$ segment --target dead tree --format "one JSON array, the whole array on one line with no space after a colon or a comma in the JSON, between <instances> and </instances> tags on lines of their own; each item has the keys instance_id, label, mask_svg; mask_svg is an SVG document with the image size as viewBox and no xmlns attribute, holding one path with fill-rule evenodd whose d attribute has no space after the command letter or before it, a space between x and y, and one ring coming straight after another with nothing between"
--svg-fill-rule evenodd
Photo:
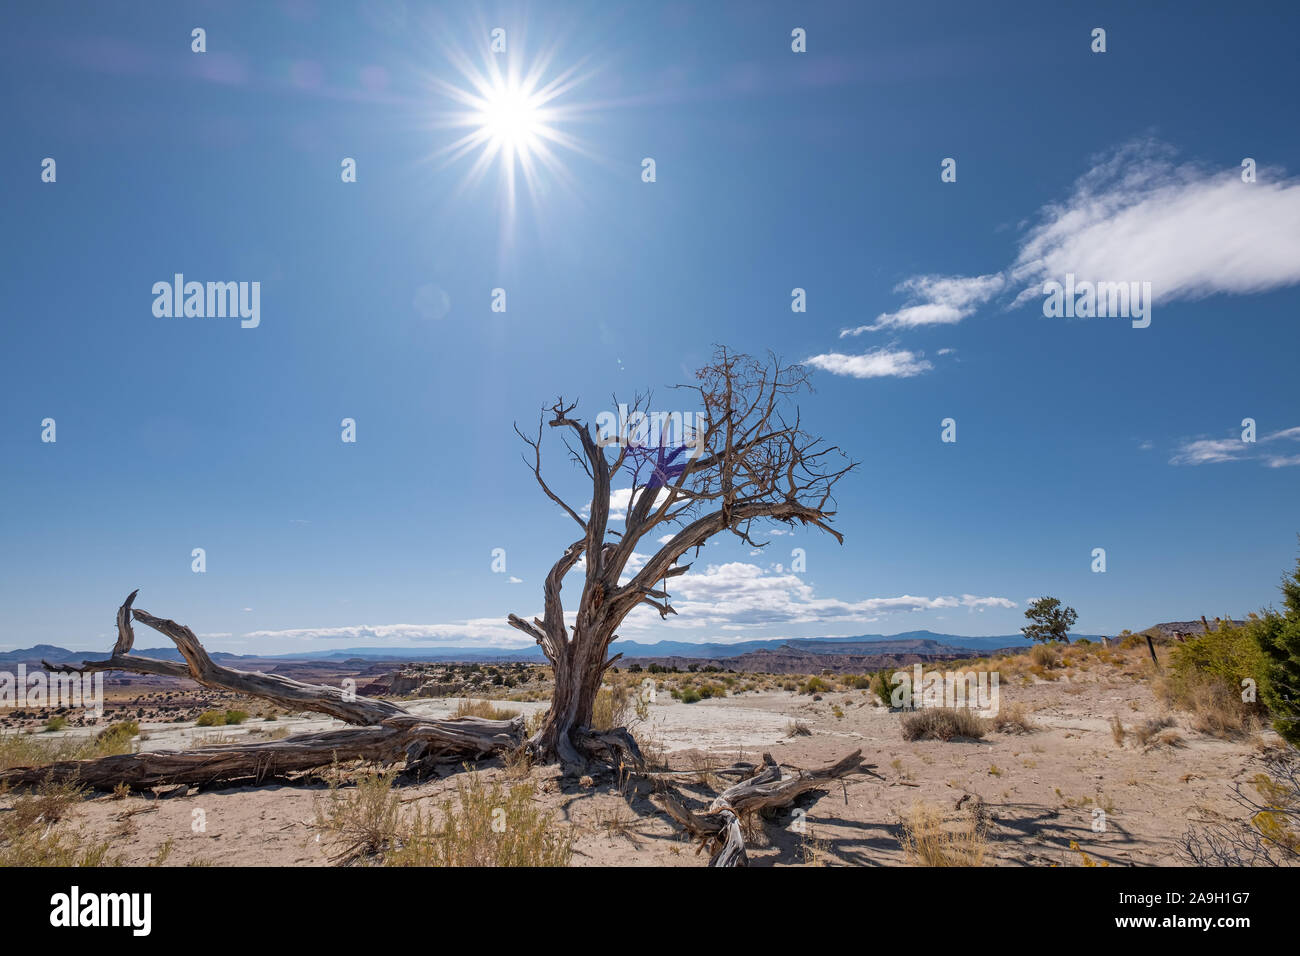
<instances>
[{"instance_id":1,"label":"dead tree","mask_svg":"<svg viewBox=\"0 0 1300 956\"><path fill-rule=\"evenodd\" d=\"M717 348L710 364L696 373L696 383L680 386L698 407L693 425L665 438L661 424L679 422L659 413L660 435L656 441L648 396L633 402L627 427L614 436L573 416L577 404L558 399L541 418L535 438L515 428L532 452L525 458L543 492L579 526L581 534L554 563L544 582L542 615L529 620L510 614L509 623L537 641L554 670L555 689L547 719L528 744L537 756L577 768L592 758L640 764L635 743L625 729L592 730L592 713L605 671L621 656L607 653L620 625L634 609L647 604L664 617L676 613L670 602L668 581L690 570L680 559L716 535L728 532L752 547L762 547L761 532L771 522L815 526L842 543L842 536L831 527L834 484L856 465L803 429L791 396L808 387L807 371L799 365L784 366L773 356L765 362ZM589 501L581 511L564 500L542 476L543 423L561 431L570 456L590 484ZM620 482L630 483L630 496L622 531L611 528L611 496ZM560 591L567 576L578 569L581 589L572 623L568 622ZM639 545L663 536L669 528L673 536L638 568L631 563ZM639 440L641 422L648 422L645 441Z\"/></svg>"},{"instance_id":2,"label":"dead tree","mask_svg":"<svg viewBox=\"0 0 1300 956\"><path fill-rule=\"evenodd\" d=\"M388 763L406 760L408 764L472 759L523 745L523 719L496 720L468 717L438 720L417 716L390 702L358 696L335 686L307 684L276 675L230 669L213 661L190 628L131 607L138 591L131 592L117 613L118 639L109 658L63 669L45 662L46 669L85 673L120 671L193 680L204 686L263 698L291 711L312 711L327 714L356 727L290 737L283 740L182 751L141 752L0 771L0 785L25 785L68 780L105 790L123 783L137 789L170 784L203 784L247 778L258 779L330 765L333 761L360 760ZM133 619L171 638L184 658L184 663L140 657L130 654L134 641Z\"/></svg>"}]
</instances>

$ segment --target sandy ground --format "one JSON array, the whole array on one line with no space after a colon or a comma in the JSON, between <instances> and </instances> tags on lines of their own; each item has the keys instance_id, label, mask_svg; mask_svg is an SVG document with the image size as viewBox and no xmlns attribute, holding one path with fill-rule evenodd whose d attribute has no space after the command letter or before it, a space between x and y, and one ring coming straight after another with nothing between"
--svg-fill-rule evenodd
<instances>
[{"instance_id":1,"label":"sandy ground","mask_svg":"<svg viewBox=\"0 0 1300 956\"><path fill-rule=\"evenodd\" d=\"M683 704L661 693L637 733L664 750L675 770L759 759L766 750L783 764L807 768L828 764L859 747L881 777L857 776L801 797L796 810L765 821L748 842L753 865L796 864L900 865L908 862L900 843L901 819L921 800L956 818L982 802L987 822L988 864L1081 866L1082 856L1068 845L1074 840L1095 860L1113 865L1180 864L1175 841L1194 821L1241 815L1230 799L1232 786L1259 771L1260 744L1274 738L1271 732L1230 742L1191 731L1185 716L1174 714L1181 745L1142 748L1130 737L1122 746L1113 739L1109 720L1114 714L1128 727L1165 712L1145 683L1124 676L1078 676L1074 679L1002 688L1002 708L1022 704L1036 728L1028 734L992 734L982 740L904 742L898 713L890 713L863 691L831 692L820 700L779 690ZM166 865L329 865L332 847L312 824L326 787L317 779L286 784L196 791L174 798L98 796L79 805L69 825L110 844L130 864L150 863L170 841ZM577 830L575 865L703 865L705 859L648 797L648 787L621 788L614 779L578 782L539 767L531 772L538 805ZM332 720L290 718L217 729L167 724L142 726L142 749L191 746L195 737L235 739L251 734L339 727ZM400 787L406 806L447 796L462 775L449 768L446 777ZM725 782L700 776L685 778L681 791L699 810ZM457 701L424 700L410 706L419 713L450 715ZM495 759L479 766L488 780L508 773ZM811 736L786 736L792 720L806 724ZM527 712L546 705L496 701L498 705ZM1104 831L1094 830L1098 807L1105 809Z\"/></svg>"}]
</instances>

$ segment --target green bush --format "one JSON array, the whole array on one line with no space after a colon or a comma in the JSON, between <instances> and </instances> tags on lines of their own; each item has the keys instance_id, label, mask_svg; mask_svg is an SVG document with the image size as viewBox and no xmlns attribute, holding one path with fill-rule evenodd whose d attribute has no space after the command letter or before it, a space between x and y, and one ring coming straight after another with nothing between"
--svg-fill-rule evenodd
<instances>
[{"instance_id":1,"label":"green bush","mask_svg":"<svg viewBox=\"0 0 1300 956\"><path fill-rule=\"evenodd\" d=\"M121 721L112 723L96 735L95 741L100 752L107 754L111 753L115 754L129 752L131 748L131 740L139 734L138 721Z\"/></svg>"},{"instance_id":2,"label":"green bush","mask_svg":"<svg viewBox=\"0 0 1300 956\"><path fill-rule=\"evenodd\" d=\"M1284 611L1280 613L1271 609L1252 619L1246 628L1255 640L1264 659L1263 669L1266 677L1260 684L1262 700L1271 713L1275 730L1290 744L1300 747L1300 559L1296 571L1282 581Z\"/></svg>"},{"instance_id":3,"label":"green bush","mask_svg":"<svg viewBox=\"0 0 1300 956\"><path fill-rule=\"evenodd\" d=\"M892 695L894 687L892 681L893 669L885 668L877 673L871 680L871 687L883 705L887 707L893 707Z\"/></svg>"},{"instance_id":4,"label":"green bush","mask_svg":"<svg viewBox=\"0 0 1300 956\"><path fill-rule=\"evenodd\" d=\"M1266 679L1266 658L1250 626L1238 627L1223 619L1216 629L1173 645L1170 652L1171 670L1175 681L1192 682L1201 677L1217 680L1240 696L1243 679L1252 679L1262 685Z\"/></svg>"},{"instance_id":5,"label":"green bush","mask_svg":"<svg viewBox=\"0 0 1300 956\"><path fill-rule=\"evenodd\" d=\"M808 694L825 693L832 690L832 686L820 677L816 676L812 676L804 683L800 689L800 694Z\"/></svg>"}]
</instances>

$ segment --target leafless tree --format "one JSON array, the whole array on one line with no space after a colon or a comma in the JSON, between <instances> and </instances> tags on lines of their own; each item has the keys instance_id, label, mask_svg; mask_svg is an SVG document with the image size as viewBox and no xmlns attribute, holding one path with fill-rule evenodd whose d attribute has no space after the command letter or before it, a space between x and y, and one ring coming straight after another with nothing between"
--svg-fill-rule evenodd
<instances>
[{"instance_id":1,"label":"leafless tree","mask_svg":"<svg viewBox=\"0 0 1300 956\"><path fill-rule=\"evenodd\" d=\"M691 568L680 560L718 534L729 533L752 547L764 547L763 531L773 523L812 525L842 542L842 535L832 528L835 483L856 466L837 449L804 430L793 397L810 386L804 367L782 364L774 355L763 361L719 347L692 384L679 386L698 407L693 424L671 437L630 426L617 436L575 417L577 404L558 399L544 414L534 437L515 428L532 452L525 458L543 492L579 526L580 536L564 550L545 578L542 616L526 620L512 613L508 622L537 641L554 670L555 689L547 719L529 743L537 755L578 767L593 758L641 761L634 741L624 729L592 729L593 708L606 671L621 655L608 655L618 628L635 608L647 604L665 618L674 613L668 583ZM562 431L570 460L580 468L591 491L585 507L576 508L557 493L542 475L543 424ZM631 488L621 532L612 527L611 497L622 480ZM581 589L571 621L561 598L561 587L574 569L581 573ZM629 405L628 422L670 420L650 410L650 397L641 395ZM641 564L637 547L663 537L670 528L672 537ZM637 431L647 432L648 444L637 441Z\"/></svg>"}]
</instances>

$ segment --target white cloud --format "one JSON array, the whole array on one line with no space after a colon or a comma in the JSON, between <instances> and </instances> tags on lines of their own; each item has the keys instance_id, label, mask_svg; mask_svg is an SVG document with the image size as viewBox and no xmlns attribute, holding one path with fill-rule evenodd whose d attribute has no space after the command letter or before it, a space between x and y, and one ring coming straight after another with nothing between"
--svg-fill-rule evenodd
<instances>
[{"instance_id":1,"label":"white cloud","mask_svg":"<svg viewBox=\"0 0 1300 956\"><path fill-rule=\"evenodd\" d=\"M1015 603L1005 598L970 595L929 597L906 595L849 601L819 596L801 575L767 570L750 563L734 562L693 570L669 582L672 605L679 614L663 622L652 608L638 608L626 621L622 630L651 630L662 627L687 628L770 625L775 624L830 624L838 622L870 622L886 614L960 607L979 609L990 607L1015 608Z\"/></svg>"},{"instance_id":2,"label":"white cloud","mask_svg":"<svg viewBox=\"0 0 1300 956\"><path fill-rule=\"evenodd\" d=\"M1041 298L1044 281L1063 282L1068 272L1079 282L1151 282L1153 298L1162 304L1220 294L1253 294L1300 283L1300 181L1279 170L1259 169L1256 183L1242 183L1240 167L1212 168L1190 163L1174 164L1172 149L1151 139L1130 143L1106 156L1076 182L1069 197L1043 206L1022 240L1014 261L1000 272L972 277L917 275L895 287L909 297L898 311L879 315L875 323L845 330L840 335L959 322L1005 291L1017 291L1012 306Z\"/></svg>"},{"instance_id":3,"label":"white cloud","mask_svg":"<svg viewBox=\"0 0 1300 956\"><path fill-rule=\"evenodd\" d=\"M502 617L436 624L356 625L352 626L253 631L245 634L243 638L264 641L340 641L355 642L358 646L375 645L430 643L462 644L468 642L490 646L519 646L521 634L509 626Z\"/></svg>"},{"instance_id":4,"label":"white cloud","mask_svg":"<svg viewBox=\"0 0 1300 956\"><path fill-rule=\"evenodd\" d=\"M979 307L1003 289L1007 280L999 273L975 277L925 275L912 277L897 285L894 291L908 293L910 303L896 312L878 314L875 323L843 330L840 337L860 335L864 332L957 323L971 314Z\"/></svg>"},{"instance_id":5,"label":"white cloud","mask_svg":"<svg viewBox=\"0 0 1300 956\"><path fill-rule=\"evenodd\" d=\"M513 584L523 583L521 579L515 576L511 575L508 579L508 583Z\"/></svg>"},{"instance_id":6,"label":"white cloud","mask_svg":"<svg viewBox=\"0 0 1300 956\"><path fill-rule=\"evenodd\" d=\"M746 562L730 562L690 571L667 582L676 615L661 621L658 612L644 604L633 611L620 628L622 636L653 640L665 631L695 631L702 640L706 630L752 632L755 628L776 625L852 625L877 621L890 615L964 607L976 613L987 608L1016 608L1016 603L1002 597L967 594L928 597L909 595L848 600L819 596L802 575L770 570ZM472 646L486 648L518 648L532 645L501 617L429 624L364 625L253 631L242 635L243 643L279 648L295 643L326 642L348 646ZM641 567L648 556L636 554L628 566ZM574 607L566 611L566 622L576 621ZM521 618L530 619L534 614L519 611Z\"/></svg>"},{"instance_id":7,"label":"white cloud","mask_svg":"<svg viewBox=\"0 0 1300 956\"><path fill-rule=\"evenodd\" d=\"M632 488L611 489L609 521L625 521L628 513L634 502ZM654 506L658 507L666 498L669 492L667 488L661 487L657 493ZM585 518L590 517L590 502L580 510L580 515ZM638 489L638 499L640 492L645 489Z\"/></svg>"},{"instance_id":8,"label":"white cloud","mask_svg":"<svg viewBox=\"0 0 1300 956\"><path fill-rule=\"evenodd\" d=\"M1244 442L1240 438L1216 439L1196 439L1183 442L1168 463L1175 465L1198 465L1247 460L1263 460L1267 466L1273 468L1300 465L1300 455L1291 455L1260 447L1277 442L1300 442L1300 426L1280 430L1261 436L1257 442Z\"/></svg>"},{"instance_id":9,"label":"white cloud","mask_svg":"<svg viewBox=\"0 0 1300 956\"><path fill-rule=\"evenodd\" d=\"M911 377L933 369L933 364L923 358L923 354L905 350L875 349L859 355L851 355L840 353L828 353L805 359L805 364L839 375L848 375L858 379L885 377Z\"/></svg>"},{"instance_id":10,"label":"white cloud","mask_svg":"<svg viewBox=\"0 0 1300 956\"><path fill-rule=\"evenodd\" d=\"M1227 439L1219 440L1201 439L1184 443L1170 461L1171 464L1182 465L1196 465L1237 460L1244 457L1249 445L1238 439Z\"/></svg>"}]
</instances>

